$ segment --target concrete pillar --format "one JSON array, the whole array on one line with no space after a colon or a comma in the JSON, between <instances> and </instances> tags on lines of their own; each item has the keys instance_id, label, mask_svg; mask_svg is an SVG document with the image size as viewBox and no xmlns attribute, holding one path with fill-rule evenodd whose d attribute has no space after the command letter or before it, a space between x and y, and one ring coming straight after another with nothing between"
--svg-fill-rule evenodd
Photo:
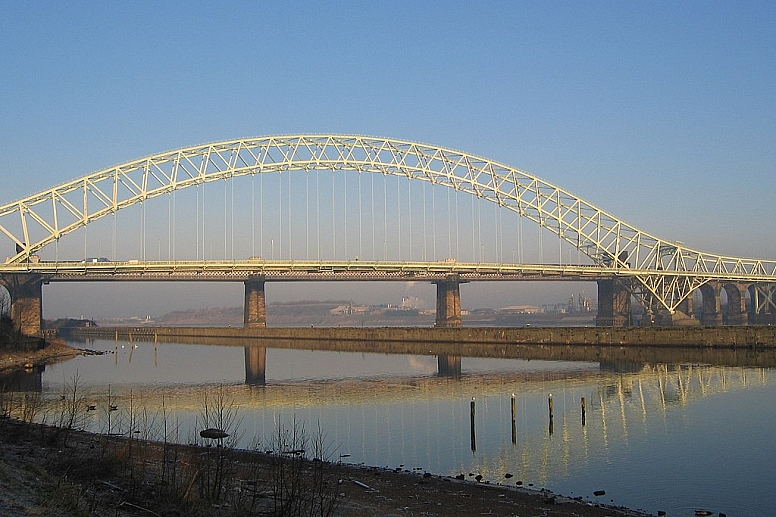
<instances>
[{"instance_id":1,"label":"concrete pillar","mask_svg":"<svg viewBox=\"0 0 776 517\"><path fill-rule=\"evenodd\" d=\"M453 275L444 280L436 281L437 289L436 318L435 327L458 327L462 326L459 283L458 275Z\"/></svg>"},{"instance_id":2,"label":"concrete pillar","mask_svg":"<svg viewBox=\"0 0 776 517\"><path fill-rule=\"evenodd\" d=\"M717 282L709 282L699 287L703 297L703 309L701 317L701 324L705 326L721 326L723 322L721 308L720 300L721 284Z\"/></svg>"},{"instance_id":3,"label":"concrete pillar","mask_svg":"<svg viewBox=\"0 0 776 517\"><path fill-rule=\"evenodd\" d=\"M728 300L728 304L727 325L744 325L748 324L748 314L746 308L746 300L745 298L746 288L743 284L733 283L723 285L727 294Z\"/></svg>"},{"instance_id":4,"label":"concrete pillar","mask_svg":"<svg viewBox=\"0 0 776 517\"><path fill-rule=\"evenodd\" d=\"M245 349L245 362L246 378L245 383L249 385L262 386L266 385L266 347L260 346L247 346Z\"/></svg>"},{"instance_id":5,"label":"concrete pillar","mask_svg":"<svg viewBox=\"0 0 776 517\"><path fill-rule=\"evenodd\" d=\"M37 337L41 335L43 319L42 304L42 292L43 278L37 275L21 274L12 276L5 284L11 298L11 307L10 316L13 321L14 328L19 330L23 336Z\"/></svg>"},{"instance_id":6,"label":"concrete pillar","mask_svg":"<svg viewBox=\"0 0 776 517\"><path fill-rule=\"evenodd\" d=\"M438 358L438 375L442 377L461 378L461 356L440 356Z\"/></svg>"},{"instance_id":7,"label":"concrete pillar","mask_svg":"<svg viewBox=\"0 0 776 517\"><path fill-rule=\"evenodd\" d=\"M631 325L631 298L630 293L619 279L598 280L598 313L596 319L596 326L604 326L621 327Z\"/></svg>"},{"instance_id":8,"label":"concrete pillar","mask_svg":"<svg viewBox=\"0 0 776 517\"><path fill-rule=\"evenodd\" d=\"M265 292L265 284L264 277L254 277L244 282L245 286L244 315L244 327L249 328L262 327L266 327Z\"/></svg>"}]
</instances>

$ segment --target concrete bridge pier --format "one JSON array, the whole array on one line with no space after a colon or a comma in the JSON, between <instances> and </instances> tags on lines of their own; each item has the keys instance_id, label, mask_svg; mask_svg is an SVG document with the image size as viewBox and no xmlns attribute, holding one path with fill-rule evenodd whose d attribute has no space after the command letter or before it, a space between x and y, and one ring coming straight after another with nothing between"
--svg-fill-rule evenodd
<instances>
[{"instance_id":1,"label":"concrete bridge pier","mask_svg":"<svg viewBox=\"0 0 776 517\"><path fill-rule=\"evenodd\" d=\"M42 304L42 288L44 281L41 276L30 274L15 274L1 281L8 291L11 299L10 316L16 329L24 336L37 337L41 335L43 319Z\"/></svg>"},{"instance_id":2,"label":"concrete bridge pier","mask_svg":"<svg viewBox=\"0 0 776 517\"><path fill-rule=\"evenodd\" d=\"M458 275L450 275L446 279L433 282L437 285L436 317L435 324L436 327L458 327L462 326L461 308L460 301L460 291L459 286L461 282Z\"/></svg>"},{"instance_id":3,"label":"concrete bridge pier","mask_svg":"<svg viewBox=\"0 0 776 517\"><path fill-rule=\"evenodd\" d=\"M723 320L721 308L720 295L722 287L720 283L716 282L709 282L699 287L703 298L701 320L701 324L705 326L722 326Z\"/></svg>"},{"instance_id":4,"label":"concrete bridge pier","mask_svg":"<svg viewBox=\"0 0 776 517\"><path fill-rule=\"evenodd\" d=\"M621 280L617 279L597 280L598 288L598 313L596 317L596 326L602 326L621 327L631 325L631 295L629 290L625 286Z\"/></svg>"},{"instance_id":5,"label":"concrete bridge pier","mask_svg":"<svg viewBox=\"0 0 776 517\"><path fill-rule=\"evenodd\" d=\"M266 327L265 290L265 280L263 276L258 277L254 277L244 282L245 288L244 311L244 327L249 328L262 327Z\"/></svg>"}]
</instances>

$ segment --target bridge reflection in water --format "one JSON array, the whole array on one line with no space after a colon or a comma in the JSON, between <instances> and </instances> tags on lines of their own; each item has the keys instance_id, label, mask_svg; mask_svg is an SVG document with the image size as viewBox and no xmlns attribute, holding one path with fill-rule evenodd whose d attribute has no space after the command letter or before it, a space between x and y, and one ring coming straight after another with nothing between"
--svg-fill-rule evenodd
<instances>
[{"instance_id":1,"label":"bridge reflection in water","mask_svg":"<svg viewBox=\"0 0 776 517\"><path fill-rule=\"evenodd\" d=\"M266 347L253 346L255 347L245 347L245 353L246 385L262 386L266 384ZM457 378L461 378L461 356L440 356L438 358L438 375L446 377Z\"/></svg>"},{"instance_id":2,"label":"bridge reflection in water","mask_svg":"<svg viewBox=\"0 0 776 517\"><path fill-rule=\"evenodd\" d=\"M266 347L262 346L245 347L245 383L254 386L262 386L266 385ZM439 355L437 359L438 363L438 375L442 377L449 377L455 379L460 379L461 375L461 356Z\"/></svg>"},{"instance_id":3,"label":"bridge reflection in water","mask_svg":"<svg viewBox=\"0 0 776 517\"><path fill-rule=\"evenodd\" d=\"M249 385L262 386L266 384L266 347L260 346L254 346L250 347L245 347L245 383Z\"/></svg>"},{"instance_id":4,"label":"bridge reflection in water","mask_svg":"<svg viewBox=\"0 0 776 517\"><path fill-rule=\"evenodd\" d=\"M459 345L430 351L427 344L402 345L396 354L373 350L373 343L347 344L341 352L330 342L310 350L291 349L294 343L273 343L269 346L202 346L161 343L123 343L96 341L90 347L107 351L119 350L117 356L96 356L47 367L39 384L51 412L58 402L62 381L77 372L97 407L103 406L110 386L114 403L124 412L133 404L154 415L164 410L178 421L183 441L196 424L205 391L219 389L239 408L244 447L254 440L269 445L278 425L295 419L314 431L320 425L330 443L349 461L378 466L416 468L446 475L478 473L494 483L520 480L570 495L587 494L603 488L615 503L655 511L679 508L681 499L698 490L699 504L737 515L759 515L776 503L765 484L776 477L776 467L761 458L776 437L772 415L764 410L776 394L773 373L775 352L762 350L648 349L609 347L481 347L463 354ZM226 364L227 368L202 381L194 378L196 364L212 370ZM470 401L476 397L476 451L470 433ZM88 424L97 431L105 428L104 414L94 411ZM142 376L144 370L158 372L153 380L128 381L129 377ZM554 404L553 420L549 419L547 402L551 392ZM515 394L515 433L512 429L511 397ZM586 399L586 420L581 422L581 398Z\"/></svg>"}]
</instances>

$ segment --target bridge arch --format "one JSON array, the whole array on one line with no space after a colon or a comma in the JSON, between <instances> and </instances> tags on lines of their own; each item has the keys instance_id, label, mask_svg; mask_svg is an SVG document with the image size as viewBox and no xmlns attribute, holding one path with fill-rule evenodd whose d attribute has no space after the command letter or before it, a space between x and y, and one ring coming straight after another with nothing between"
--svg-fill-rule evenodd
<instances>
[{"instance_id":1,"label":"bridge arch","mask_svg":"<svg viewBox=\"0 0 776 517\"><path fill-rule=\"evenodd\" d=\"M744 283L711 281L700 287L701 303L699 318L701 323L708 326L715 326L723 324L730 325L746 325L749 321L748 305L751 306L754 286Z\"/></svg>"},{"instance_id":2,"label":"bridge arch","mask_svg":"<svg viewBox=\"0 0 776 517\"><path fill-rule=\"evenodd\" d=\"M16 264L31 260L37 251L76 230L125 208L171 192L223 179L296 170L352 171L397 176L443 186L484 199L531 221L567 242L600 266L610 268L614 275L625 274L631 278L630 289L637 295L650 298L671 312L694 290L716 275L734 278L776 276L776 262L723 256L698 251L658 238L640 230L561 188L516 168L491 160L451 149L402 140L351 135L293 135L250 138L206 144L157 154L102 170L0 207L0 246L17 251L5 263Z\"/></svg>"},{"instance_id":3,"label":"bridge arch","mask_svg":"<svg viewBox=\"0 0 776 517\"><path fill-rule=\"evenodd\" d=\"M744 325L748 323L748 318L746 302L747 286L742 284L725 282L722 286L727 298L727 310L724 321L729 325Z\"/></svg>"}]
</instances>

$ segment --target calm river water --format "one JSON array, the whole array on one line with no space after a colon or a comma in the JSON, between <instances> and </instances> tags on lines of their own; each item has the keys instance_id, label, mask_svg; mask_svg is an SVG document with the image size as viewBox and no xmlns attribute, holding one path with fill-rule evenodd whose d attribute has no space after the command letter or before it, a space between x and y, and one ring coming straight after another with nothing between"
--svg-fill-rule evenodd
<instances>
[{"instance_id":1,"label":"calm river water","mask_svg":"<svg viewBox=\"0 0 776 517\"><path fill-rule=\"evenodd\" d=\"M45 371L12 380L18 390L39 391L54 408L66 386L75 382L93 410L87 413L86 427L96 432L138 432L161 440L164 420L179 442L191 442L203 426L203 408L228 407L236 417L225 424L243 447L270 448L280 426L304 425L308 436L323 431L332 460L446 475L482 475L488 482L546 488L561 494L676 516L691 516L700 509L742 517L776 514L776 457L776 370L760 366L734 366L704 362L564 361L363 353L275 348L98 341L72 344L104 352L45 367ZM585 423L582 418L582 397L585 401ZM774 364L771 356L763 364Z\"/></svg>"}]
</instances>

